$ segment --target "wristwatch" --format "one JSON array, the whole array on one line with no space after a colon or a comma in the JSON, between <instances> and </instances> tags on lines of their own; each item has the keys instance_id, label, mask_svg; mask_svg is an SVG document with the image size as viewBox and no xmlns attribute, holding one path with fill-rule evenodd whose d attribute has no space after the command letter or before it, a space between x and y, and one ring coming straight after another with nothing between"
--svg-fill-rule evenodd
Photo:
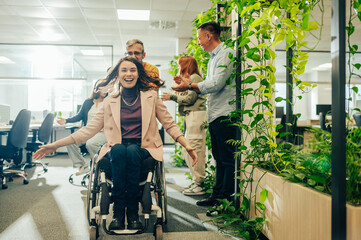
<instances>
[{"instance_id":1,"label":"wristwatch","mask_svg":"<svg viewBox=\"0 0 361 240\"><path fill-rule=\"evenodd\" d=\"M188 89L191 90L193 90L192 85L192 83L189 83Z\"/></svg>"}]
</instances>

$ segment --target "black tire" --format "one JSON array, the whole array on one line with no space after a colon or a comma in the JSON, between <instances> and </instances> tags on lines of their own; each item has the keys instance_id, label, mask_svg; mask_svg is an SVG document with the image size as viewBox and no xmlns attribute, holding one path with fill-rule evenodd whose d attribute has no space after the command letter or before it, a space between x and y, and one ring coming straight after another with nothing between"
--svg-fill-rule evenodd
<instances>
[{"instance_id":1,"label":"black tire","mask_svg":"<svg viewBox=\"0 0 361 240\"><path fill-rule=\"evenodd\" d=\"M99 198L98 196L100 187L99 184L99 172L98 165L94 163L96 161L93 161L91 170L89 174L89 178L87 196L87 213L88 223L90 227L92 225L90 217L90 211L98 204Z\"/></svg>"},{"instance_id":2,"label":"black tire","mask_svg":"<svg viewBox=\"0 0 361 240\"><path fill-rule=\"evenodd\" d=\"M99 227L97 226L90 226L89 229L89 239L92 240L96 240L99 236Z\"/></svg>"},{"instance_id":3,"label":"black tire","mask_svg":"<svg viewBox=\"0 0 361 240\"><path fill-rule=\"evenodd\" d=\"M30 182L28 180L24 179L23 182L24 185L28 184Z\"/></svg>"},{"instance_id":4,"label":"black tire","mask_svg":"<svg viewBox=\"0 0 361 240\"><path fill-rule=\"evenodd\" d=\"M154 228L155 226L155 232L154 230L155 234L155 240L163 240L163 230L162 225L155 225Z\"/></svg>"},{"instance_id":5,"label":"black tire","mask_svg":"<svg viewBox=\"0 0 361 240\"><path fill-rule=\"evenodd\" d=\"M159 163L156 165L155 184L155 196L157 204L162 210L162 219L164 224L168 223L167 222L167 209L166 190L166 186L164 170L163 163Z\"/></svg>"}]
</instances>

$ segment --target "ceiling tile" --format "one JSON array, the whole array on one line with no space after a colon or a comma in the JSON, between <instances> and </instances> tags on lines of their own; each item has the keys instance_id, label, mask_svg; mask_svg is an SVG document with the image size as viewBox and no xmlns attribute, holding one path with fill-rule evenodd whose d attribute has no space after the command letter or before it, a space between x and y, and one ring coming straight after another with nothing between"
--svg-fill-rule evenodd
<instances>
[{"instance_id":1,"label":"ceiling tile","mask_svg":"<svg viewBox=\"0 0 361 240\"><path fill-rule=\"evenodd\" d=\"M57 23L53 20L55 19L49 18L51 19L41 18L23 18L23 20L27 22L29 24L33 26L57 26Z\"/></svg>"},{"instance_id":2,"label":"ceiling tile","mask_svg":"<svg viewBox=\"0 0 361 240\"><path fill-rule=\"evenodd\" d=\"M175 21L182 20L183 12L181 11L166 11L156 10L152 10L150 14L150 20L164 20Z\"/></svg>"},{"instance_id":3,"label":"ceiling tile","mask_svg":"<svg viewBox=\"0 0 361 240\"><path fill-rule=\"evenodd\" d=\"M38 0L3 0L3 2L11 6L40 6L38 7L42 6L41 2Z\"/></svg>"},{"instance_id":4,"label":"ceiling tile","mask_svg":"<svg viewBox=\"0 0 361 240\"><path fill-rule=\"evenodd\" d=\"M15 16L8 16L0 15L0 23L12 26L13 25L19 25L24 24L24 22L21 17Z\"/></svg>"},{"instance_id":5,"label":"ceiling tile","mask_svg":"<svg viewBox=\"0 0 361 240\"><path fill-rule=\"evenodd\" d=\"M140 34L144 34L144 32L141 32L147 30L149 27L149 22L147 21L119 21L120 28L126 30L133 30L139 33Z\"/></svg>"},{"instance_id":6,"label":"ceiling tile","mask_svg":"<svg viewBox=\"0 0 361 240\"><path fill-rule=\"evenodd\" d=\"M195 11L200 12L205 11L212 7L212 2L209 0L189 0L189 2L186 10L189 11Z\"/></svg>"},{"instance_id":7,"label":"ceiling tile","mask_svg":"<svg viewBox=\"0 0 361 240\"><path fill-rule=\"evenodd\" d=\"M15 6L11 8L20 16L26 17L43 18L52 18L52 17L47 10L43 7L25 7Z\"/></svg>"},{"instance_id":8,"label":"ceiling tile","mask_svg":"<svg viewBox=\"0 0 361 240\"><path fill-rule=\"evenodd\" d=\"M113 19L113 20L117 19L116 12L114 9L84 9L84 13L87 18L94 19L106 20Z\"/></svg>"},{"instance_id":9,"label":"ceiling tile","mask_svg":"<svg viewBox=\"0 0 361 240\"><path fill-rule=\"evenodd\" d=\"M114 9L113 0L104 0L98 1L100 0L79 0L79 3L81 7L86 8L97 8L95 9L107 8Z\"/></svg>"},{"instance_id":10,"label":"ceiling tile","mask_svg":"<svg viewBox=\"0 0 361 240\"><path fill-rule=\"evenodd\" d=\"M52 15L56 18L70 19L71 18L82 18L83 16L79 8L69 8L51 7L46 8L49 10Z\"/></svg>"},{"instance_id":11,"label":"ceiling tile","mask_svg":"<svg viewBox=\"0 0 361 240\"><path fill-rule=\"evenodd\" d=\"M114 29L114 30L118 29L116 22L116 20L98 20L88 19L88 22L91 27L99 27L103 28Z\"/></svg>"},{"instance_id":12,"label":"ceiling tile","mask_svg":"<svg viewBox=\"0 0 361 240\"><path fill-rule=\"evenodd\" d=\"M63 0L59 1L49 0L41 0L44 5L44 6L49 7L54 7L67 8L78 7L78 4L73 0Z\"/></svg>"},{"instance_id":13,"label":"ceiling tile","mask_svg":"<svg viewBox=\"0 0 361 240\"><path fill-rule=\"evenodd\" d=\"M122 0L115 0L116 4L115 4L117 9L125 9L142 10L150 10L150 5L151 1L147 0L126 1Z\"/></svg>"},{"instance_id":14,"label":"ceiling tile","mask_svg":"<svg viewBox=\"0 0 361 240\"><path fill-rule=\"evenodd\" d=\"M8 6L0 6L1 7L0 10L0 15L16 15L15 11L10 7Z\"/></svg>"},{"instance_id":15,"label":"ceiling tile","mask_svg":"<svg viewBox=\"0 0 361 240\"><path fill-rule=\"evenodd\" d=\"M186 11L183 16L182 20L186 21L190 21L190 22L195 19L200 12L194 12Z\"/></svg>"},{"instance_id":16,"label":"ceiling tile","mask_svg":"<svg viewBox=\"0 0 361 240\"><path fill-rule=\"evenodd\" d=\"M58 19L57 21L62 27L66 29L77 28L83 28L87 29L88 27L88 25L84 19Z\"/></svg>"},{"instance_id":17,"label":"ceiling tile","mask_svg":"<svg viewBox=\"0 0 361 240\"><path fill-rule=\"evenodd\" d=\"M170 0L153 0L151 6L151 10L167 10L176 11L182 11L186 10L189 0L176 1L172 1L171 5L169 1Z\"/></svg>"}]
</instances>

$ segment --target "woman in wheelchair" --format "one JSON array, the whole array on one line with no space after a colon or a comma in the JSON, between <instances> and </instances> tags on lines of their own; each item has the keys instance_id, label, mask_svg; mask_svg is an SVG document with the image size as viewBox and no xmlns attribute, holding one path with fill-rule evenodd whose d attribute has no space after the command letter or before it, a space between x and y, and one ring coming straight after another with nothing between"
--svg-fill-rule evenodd
<instances>
[{"instance_id":1,"label":"woman in wheelchair","mask_svg":"<svg viewBox=\"0 0 361 240\"><path fill-rule=\"evenodd\" d=\"M101 86L105 86L115 78L119 88L104 100L103 106L97 114L87 125L71 135L48 145L41 146L39 150L34 153L34 159L40 159L55 151L57 148L71 144L78 144L89 139L104 128L104 132L107 142L99 152L99 159L106 155L110 157L113 179L112 198L114 203L113 208L113 219L109 226L109 230L120 230L125 228L125 213L127 217L127 229L143 230L138 214L138 205L139 183L142 160L150 156L158 161L162 161L163 155L163 144L159 133L157 119L170 136L184 147L193 160L193 166L197 161L197 154L184 137L182 132L173 120L166 107L158 96L158 88L164 84L160 79L149 77L146 73L141 63L134 59L126 57L121 59L110 72Z\"/></svg>"}]
</instances>

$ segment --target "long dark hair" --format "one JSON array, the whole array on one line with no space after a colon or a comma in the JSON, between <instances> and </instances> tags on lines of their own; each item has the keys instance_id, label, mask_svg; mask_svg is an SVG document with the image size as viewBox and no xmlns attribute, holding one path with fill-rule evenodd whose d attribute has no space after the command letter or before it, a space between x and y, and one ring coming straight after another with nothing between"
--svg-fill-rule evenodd
<instances>
[{"instance_id":1,"label":"long dark hair","mask_svg":"<svg viewBox=\"0 0 361 240\"><path fill-rule=\"evenodd\" d=\"M164 81L159 79L160 78L154 78L147 75L145 70L143 66L140 62L135 59L131 57L123 57L125 58L121 58L115 66L106 77L104 82L100 83L99 86L105 86L112 81L114 81L117 79L119 72L119 67L122 62L127 61L134 63L136 65L139 77L138 76L137 86L138 90L142 91L146 91L150 89L157 89L162 86L164 85ZM119 87L121 86L119 80L117 80L119 85ZM119 97L119 92L118 94L114 94Z\"/></svg>"}]
</instances>

